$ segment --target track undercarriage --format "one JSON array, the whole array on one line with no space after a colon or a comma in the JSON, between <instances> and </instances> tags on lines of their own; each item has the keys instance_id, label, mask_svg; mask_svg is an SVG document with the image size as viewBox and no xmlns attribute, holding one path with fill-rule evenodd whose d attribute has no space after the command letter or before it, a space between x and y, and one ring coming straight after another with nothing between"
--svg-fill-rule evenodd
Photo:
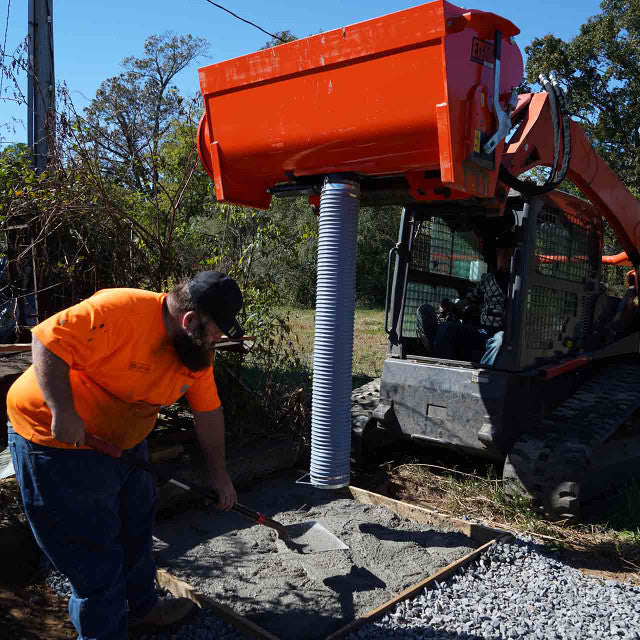
<instances>
[{"instance_id":1,"label":"track undercarriage","mask_svg":"<svg viewBox=\"0 0 640 640\"><path fill-rule=\"evenodd\" d=\"M640 458L640 431L635 423L633 414L640 406L640 365L636 361L606 365L533 429L526 431L509 451L504 464L503 476L507 493L528 496L543 507L546 513L557 519L572 521L579 520L581 501L603 494L614 484L638 473L638 462Z\"/></svg>"}]
</instances>

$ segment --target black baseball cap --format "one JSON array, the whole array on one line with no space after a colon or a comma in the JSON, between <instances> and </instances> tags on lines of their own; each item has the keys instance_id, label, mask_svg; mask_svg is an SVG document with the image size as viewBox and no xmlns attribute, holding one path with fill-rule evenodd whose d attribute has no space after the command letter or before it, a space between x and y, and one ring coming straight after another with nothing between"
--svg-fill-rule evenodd
<instances>
[{"instance_id":1,"label":"black baseball cap","mask_svg":"<svg viewBox=\"0 0 640 640\"><path fill-rule=\"evenodd\" d=\"M193 301L199 305L205 313L209 315L226 335L233 338L238 338L244 336L244 330L235 318L243 306L243 297L239 287L235 280L223 273L216 271L202 271L189 281L188 286Z\"/></svg>"}]
</instances>

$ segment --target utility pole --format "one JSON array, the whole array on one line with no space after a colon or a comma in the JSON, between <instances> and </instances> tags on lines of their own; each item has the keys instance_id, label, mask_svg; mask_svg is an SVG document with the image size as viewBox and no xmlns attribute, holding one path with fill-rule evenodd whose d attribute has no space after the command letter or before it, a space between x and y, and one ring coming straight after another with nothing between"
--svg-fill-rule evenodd
<instances>
[{"instance_id":1,"label":"utility pole","mask_svg":"<svg viewBox=\"0 0 640 640\"><path fill-rule=\"evenodd\" d=\"M29 59L28 68L27 123L28 145L32 153L32 162L36 175L40 175L46 170L55 132L55 88L53 34L53 0L28 0L28 47ZM24 222L24 228L10 231L8 237L8 262L10 282L14 284L17 306L18 339L23 338L24 327L38 323L38 283L35 254L32 235Z\"/></svg>"},{"instance_id":2,"label":"utility pole","mask_svg":"<svg viewBox=\"0 0 640 640\"><path fill-rule=\"evenodd\" d=\"M53 0L29 0L28 11L29 72L28 81L28 143L33 152L34 167L38 175L46 169L49 151L50 139L54 132L55 91L53 33Z\"/></svg>"}]
</instances>

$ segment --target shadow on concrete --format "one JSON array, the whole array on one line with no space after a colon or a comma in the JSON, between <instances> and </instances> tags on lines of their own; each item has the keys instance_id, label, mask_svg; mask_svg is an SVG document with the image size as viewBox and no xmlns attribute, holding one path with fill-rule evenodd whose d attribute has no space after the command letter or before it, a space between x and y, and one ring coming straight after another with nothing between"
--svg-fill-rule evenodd
<instances>
[{"instance_id":1,"label":"shadow on concrete","mask_svg":"<svg viewBox=\"0 0 640 640\"><path fill-rule=\"evenodd\" d=\"M422 547L427 548L441 547L444 548L453 548L459 546L463 540L468 540L464 534L455 532L449 533L442 533L431 530L419 531L408 531L390 528L376 523L360 523L359 528L360 532L366 534L373 536L379 540L383 540L404 543L413 543Z\"/></svg>"},{"instance_id":2,"label":"shadow on concrete","mask_svg":"<svg viewBox=\"0 0 640 640\"><path fill-rule=\"evenodd\" d=\"M355 619L356 615L353 598L353 592L369 591L376 589L384 589L387 587L386 583L366 568L353 566L348 574L329 577L323 580L324 584L338 595L343 619L348 620Z\"/></svg>"}]
</instances>

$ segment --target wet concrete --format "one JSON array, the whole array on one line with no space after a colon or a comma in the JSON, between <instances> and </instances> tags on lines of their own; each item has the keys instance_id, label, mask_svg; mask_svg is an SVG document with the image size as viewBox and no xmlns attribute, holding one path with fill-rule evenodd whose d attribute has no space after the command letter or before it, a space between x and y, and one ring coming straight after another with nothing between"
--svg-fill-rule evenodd
<instances>
[{"instance_id":1,"label":"wet concrete","mask_svg":"<svg viewBox=\"0 0 640 640\"><path fill-rule=\"evenodd\" d=\"M325 491L294 482L301 474L283 473L264 479L251 491L242 492L238 498L241 503L287 525L313 520L319 522L349 548L315 553L297 553L278 541L275 531L249 522L240 516L211 509L192 511L156 525L156 555L159 565L193 586L199 591L226 605L283 640L313 640L326 637L358 616L374 608L472 550L473 542L461 533L434 529L402 518L382 507L361 504L339 492Z\"/></svg>"}]
</instances>

